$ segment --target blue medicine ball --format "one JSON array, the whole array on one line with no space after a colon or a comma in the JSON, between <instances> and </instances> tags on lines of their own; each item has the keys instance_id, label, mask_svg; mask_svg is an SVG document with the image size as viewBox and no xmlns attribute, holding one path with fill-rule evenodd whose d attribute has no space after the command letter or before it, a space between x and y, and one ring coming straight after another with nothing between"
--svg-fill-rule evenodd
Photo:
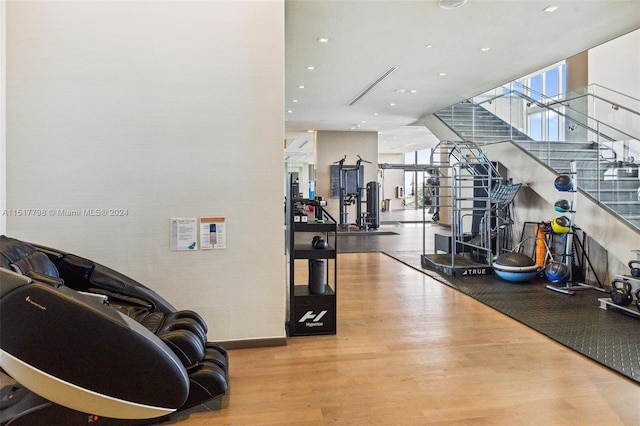
<instances>
[{"instance_id":1,"label":"blue medicine ball","mask_svg":"<svg viewBox=\"0 0 640 426\"><path fill-rule=\"evenodd\" d=\"M571 191L573 188L573 182L571 177L567 175L560 175L555 179L554 184L555 188L559 191Z\"/></svg>"},{"instance_id":2,"label":"blue medicine ball","mask_svg":"<svg viewBox=\"0 0 640 426\"><path fill-rule=\"evenodd\" d=\"M570 272L569 268L566 264L558 262L551 262L545 269L544 271L547 278L551 283L563 284L567 282L569 278Z\"/></svg>"}]
</instances>

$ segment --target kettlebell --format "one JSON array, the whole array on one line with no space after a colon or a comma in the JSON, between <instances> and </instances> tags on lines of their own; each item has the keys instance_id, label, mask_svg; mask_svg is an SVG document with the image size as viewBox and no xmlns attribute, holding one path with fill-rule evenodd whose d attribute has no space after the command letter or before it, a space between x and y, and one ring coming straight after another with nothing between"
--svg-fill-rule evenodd
<instances>
[{"instance_id":1,"label":"kettlebell","mask_svg":"<svg viewBox=\"0 0 640 426\"><path fill-rule=\"evenodd\" d=\"M315 236L312 240L312 244L313 248L318 249L328 249L329 247L327 242L320 236Z\"/></svg>"},{"instance_id":2,"label":"kettlebell","mask_svg":"<svg viewBox=\"0 0 640 426\"><path fill-rule=\"evenodd\" d=\"M639 288L635 291L636 301L636 306L640 312L640 288Z\"/></svg>"},{"instance_id":3,"label":"kettlebell","mask_svg":"<svg viewBox=\"0 0 640 426\"><path fill-rule=\"evenodd\" d=\"M631 304L633 300L632 289L631 283L627 280L623 279L614 279L612 282L612 289L610 293L611 299L614 304L622 306L626 306ZM622 287L619 286L621 283Z\"/></svg>"},{"instance_id":4,"label":"kettlebell","mask_svg":"<svg viewBox=\"0 0 640 426\"><path fill-rule=\"evenodd\" d=\"M628 262L628 266L630 269L630 275L634 277L640 277L640 267L634 266L635 265L640 265L640 261L636 260L632 260Z\"/></svg>"}]
</instances>

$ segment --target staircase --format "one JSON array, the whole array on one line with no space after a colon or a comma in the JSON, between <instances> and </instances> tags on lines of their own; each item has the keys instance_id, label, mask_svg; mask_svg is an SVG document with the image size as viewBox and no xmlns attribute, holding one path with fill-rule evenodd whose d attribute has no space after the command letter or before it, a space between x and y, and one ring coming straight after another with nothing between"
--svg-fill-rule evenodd
<instances>
[{"instance_id":1,"label":"staircase","mask_svg":"<svg viewBox=\"0 0 640 426\"><path fill-rule=\"evenodd\" d=\"M465 101L438 111L435 115L456 133L465 141L472 141L479 145L483 145L510 140L515 142L535 158L558 174L569 173L571 161L577 161L579 188L606 209L618 216L640 232L640 183L637 164L628 164L617 160L615 153L605 146L592 142L560 142L536 141L479 105L469 101Z\"/></svg>"},{"instance_id":2,"label":"staircase","mask_svg":"<svg viewBox=\"0 0 640 426\"><path fill-rule=\"evenodd\" d=\"M435 115L439 118L460 136L462 140L471 141L479 145L504 141L508 140L519 141L533 141L530 137L516 129L493 114L486 109L479 105L469 101L465 101L448 107L438 111Z\"/></svg>"}]
</instances>

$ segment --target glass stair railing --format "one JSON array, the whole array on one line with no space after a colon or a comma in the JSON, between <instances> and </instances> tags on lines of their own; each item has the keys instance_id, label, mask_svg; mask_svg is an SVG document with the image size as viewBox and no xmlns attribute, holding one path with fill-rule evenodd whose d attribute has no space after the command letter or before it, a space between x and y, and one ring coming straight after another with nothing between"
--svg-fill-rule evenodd
<instances>
[{"instance_id":1,"label":"glass stair railing","mask_svg":"<svg viewBox=\"0 0 640 426\"><path fill-rule=\"evenodd\" d=\"M639 123L640 115L623 120L632 124L623 130L595 119L580 111L589 94L572 93L566 102L560 99L549 99L517 83L511 83L463 102L448 107L435 114L464 140L471 141L480 146L503 141L514 141L545 165L560 174L570 172L570 161L576 161L581 190L604 208L615 214L636 230L640 232L640 182L636 160L640 156L640 144L637 135L632 135L634 122ZM634 98L628 99L631 106L622 103L619 95L615 105L627 115L635 113ZM603 95L597 102L603 102ZM598 86L600 93L605 90ZM571 108L577 104L580 108Z\"/></svg>"},{"instance_id":2,"label":"glass stair railing","mask_svg":"<svg viewBox=\"0 0 640 426\"><path fill-rule=\"evenodd\" d=\"M504 141L509 140L524 140L528 141L532 140L529 136L519 131L502 119L480 105L470 101L466 101L450 106L439 111L435 114L460 136L462 140L471 141L480 145L484 144Z\"/></svg>"},{"instance_id":3,"label":"glass stair railing","mask_svg":"<svg viewBox=\"0 0 640 426\"><path fill-rule=\"evenodd\" d=\"M532 92L533 95L538 97L544 104L553 109L558 109L570 111L577 111L602 125L608 126L611 130L616 129L629 135L633 135L635 139L640 139L640 100L596 84L591 85L569 92L556 99L542 96ZM611 135L615 135L614 131Z\"/></svg>"}]
</instances>

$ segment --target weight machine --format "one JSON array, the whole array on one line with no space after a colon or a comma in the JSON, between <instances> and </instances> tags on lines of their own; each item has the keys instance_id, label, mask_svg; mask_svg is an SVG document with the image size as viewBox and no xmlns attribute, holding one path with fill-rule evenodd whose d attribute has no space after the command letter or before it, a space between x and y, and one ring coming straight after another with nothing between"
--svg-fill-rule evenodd
<instances>
[{"instance_id":1,"label":"weight machine","mask_svg":"<svg viewBox=\"0 0 640 426\"><path fill-rule=\"evenodd\" d=\"M351 225L348 220L348 207L352 205L356 205L356 220L355 225L360 229L364 231L375 230L379 228L380 224L380 183L373 181L368 183L363 188L362 184L364 179L363 175L364 167L363 163L371 164L371 162L364 160L359 154L355 165L345 165L346 155L340 160L335 162L338 173L339 223L340 229L349 231ZM362 212L362 204L366 204L366 211ZM363 194L366 194L366 199L363 201Z\"/></svg>"}]
</instances>

